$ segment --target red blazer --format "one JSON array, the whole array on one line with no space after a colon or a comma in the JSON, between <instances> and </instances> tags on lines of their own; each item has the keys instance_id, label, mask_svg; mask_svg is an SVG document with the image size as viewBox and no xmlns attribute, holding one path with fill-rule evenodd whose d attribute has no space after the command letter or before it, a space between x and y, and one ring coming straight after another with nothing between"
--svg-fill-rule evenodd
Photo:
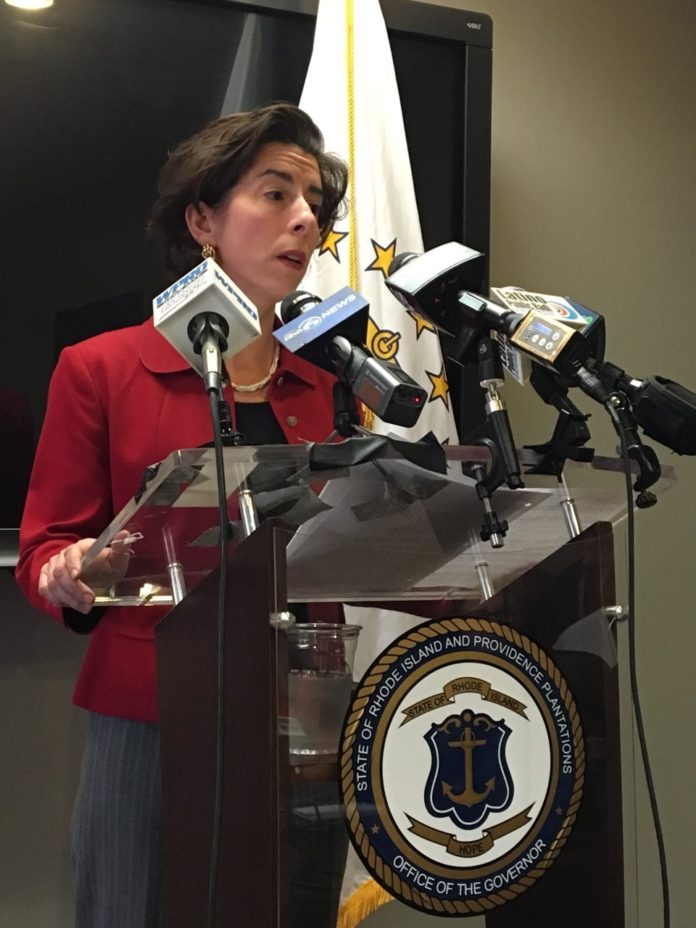
<instances>
[{"instance_id":1,"label":"red blazer","mask_svg":"<svg viewBox=\"0 0 696 928\"><path fill-rule=\"evenodd\" d=\"M62 612L37 594L40 567L54 554L81 537L97 537L139 488L145 467L166 457L173 449L199 446L211 440L209 404L201 379L154 329L151 320L142 325L101 335L63 350L51 381L47 411L37 450L20 536L20 557L16 572L17 581L31 603L62 623ZM75 704L107 715L150 721L157 719L154 643L154 627L167 611L159 607L109 608L90 638L74 694ZM333 429L332 376L281 349L280 362L270 388L269 401L288 443L324 440Z\"/></svg>"}]
</instances>

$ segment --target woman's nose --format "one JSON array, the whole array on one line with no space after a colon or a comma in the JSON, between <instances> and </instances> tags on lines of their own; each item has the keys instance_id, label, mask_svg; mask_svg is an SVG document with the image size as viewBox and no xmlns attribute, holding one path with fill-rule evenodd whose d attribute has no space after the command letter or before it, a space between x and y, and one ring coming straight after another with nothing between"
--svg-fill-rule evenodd
<instances>
[{"instance_id":1,"label":"woman's nose","mask_svg":"<svg viewBox=\"0 0 696 928\"><path fill-rule=\"evenodd\" d=\"M296 211L292 223L292 227L294 232L318 231L318 222L313 207L301 196L297 201Z\"/></svg>"}]
</instances>

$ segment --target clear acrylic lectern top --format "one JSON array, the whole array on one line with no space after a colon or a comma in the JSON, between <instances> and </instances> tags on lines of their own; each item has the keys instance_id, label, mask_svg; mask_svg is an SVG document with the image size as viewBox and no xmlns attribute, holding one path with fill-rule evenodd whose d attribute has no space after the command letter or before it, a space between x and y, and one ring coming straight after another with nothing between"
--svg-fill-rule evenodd
<instances>
[{"instance_id":1,"label":"clear acrylic lectern top","mask_svg":"<svg viewBox=\"0 0 696 928\"><path fill-rule=\"evenodd\" d=\"M525 490L496 489L491 500L497 516L510 524L502 547L495 549L479 537L484 513L473 480L462 473L463 462L486 462L488 452L479 447L446 447L447 473L442 475L411 463L394 451L355 466L314 468L313 446L252 446L224 448L229 517L238 526L237 492L242 485L250 489L260 521L275 517L287 531L288 601L364 601L450 599L479 603L483 584L500 590L569 540L575 518L581 530L598 521L618 522L625 513L625 484L619 460L599 457L590 465L567 464L563 482L554 477L525 476ZM169 605L193 588L219 564L219 524L214 450L210 448L177 450L148 470L139 491L104 531L85 557L84 568L120 532L128 532L129 566L123 578L108 589L98 590L97 602L127 605ZM668 471L662 479L663 489L674 479Z\"/></svg>"}]
</instances>

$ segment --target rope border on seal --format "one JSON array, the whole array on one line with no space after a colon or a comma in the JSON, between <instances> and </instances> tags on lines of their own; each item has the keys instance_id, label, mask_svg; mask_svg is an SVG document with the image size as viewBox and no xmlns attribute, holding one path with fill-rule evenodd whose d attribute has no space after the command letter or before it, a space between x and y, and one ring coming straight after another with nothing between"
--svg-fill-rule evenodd
<instances>
[{"instance_id":1,"label":"rope border on seal","mask_svg":"<svg viewBox=\"0 0 696 928\"><path fill-rule=\"evenodd\" d=\"M386 889L423 910L445 915L481 914L514 899L529 888L549 869L565 844L575 821L582 796L585 776L585 747L579 715L573 697L560 671L551 658L534 642L513 628L494 621L470 617L442 619L414 629L387 650L370 669L370 675L364 679L352 702L352 707L345 724L340 763L340 780L347 820L353 840L374 876ZM535 660L557 686L566 708L572 733L576 773L575 784L564 819L551 846L535 867L510 888L475 900L461 901L441 900L414 889L400 879L373 849L363 827L357 806L352 764L352 748L369 698L393 664L415 647L436 636L457 631L490 632L521 648Z\"/></svg>"}]
</instances>

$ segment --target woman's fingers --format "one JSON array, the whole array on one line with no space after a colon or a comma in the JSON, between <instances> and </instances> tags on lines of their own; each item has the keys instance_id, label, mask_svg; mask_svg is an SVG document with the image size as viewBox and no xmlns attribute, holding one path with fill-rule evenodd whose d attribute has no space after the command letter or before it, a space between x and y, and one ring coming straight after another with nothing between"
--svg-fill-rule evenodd
<instances>
[{"instance_id":1,"label":"woman's fingers","mask_svg":"<svg viewBox=\"0 0 696 928\"><path fill-rule=\"evenodd\" d=\"M95 592L79 578L83 553L92 545L94 539L82 539L50 558L41 569L38 587L38 592L52 604L59 607L69 607L86 614L93 607Z\"/></svg>"}]
</instances>

